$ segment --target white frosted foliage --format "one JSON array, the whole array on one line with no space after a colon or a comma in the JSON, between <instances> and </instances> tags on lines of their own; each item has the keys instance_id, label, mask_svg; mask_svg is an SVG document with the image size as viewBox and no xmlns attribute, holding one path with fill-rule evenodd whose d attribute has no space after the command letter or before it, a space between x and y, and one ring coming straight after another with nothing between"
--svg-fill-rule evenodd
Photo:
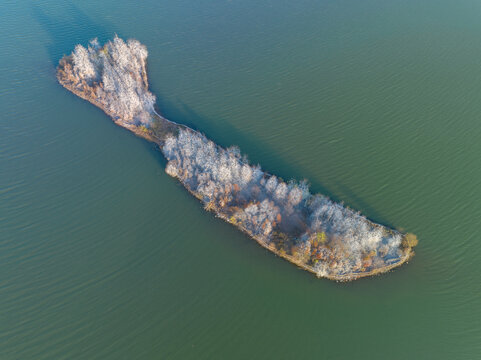
<instances>
[{"instance_id":1,"label":"white frosted foliage","mask_svg":"<svg viewBox=\"0 0 481 360\"><path fill-rule=\"evenodd\" d=\"M148 91L145 75L146 61L148 53L146 47L136 40L125 41L116 36L113 40L101 47L97 39L91 41L88 49L78 44L72 54L74 69L74 76L81 80L85 80L89 86L96 82L100 86L97 91L97 101L101 102L113 117L118 117L121 121L129 123L149 125L155 104L155 96Z\"/></svg>"},{"instance_id":2,"label":"white frosted foliage","mask_svg":"<svg viewBox=\"0 0 481 360\"><path fill-rule=\"evenodd\" d=\"M281 231L286 234L304 240L297 245L304 253L311 251L311 239L322 239L329 242L329 246L319 250L319 258L324 259L336 259L317 262L313 265L318 275L337 274L347 274L358 270L363 266L383 266L386 261L396 261L399 257L398 251L402 239L401 235L369 221L358 213L330 200L322 195L311 195L305 182L283 182L276 177L262 172L260 168L251 166L243 161L240 152L222 148L195 131L186 128L179 131L178 135L167 139L162 150L169 162L166 169L167 173L178 178L193 192L201 195L206 206L213 203L220 213L227 214L252 235L266 243L272 241L274 231Z\"/></svg>"},{"instance_id":3,"label":"white frosted foliage","mask_svg":"<svg viewBox=\"0 0 481 360\"><path fill-rule=\"evenodd\" d=\"M268 248L321 276L332 276L337 279L375 272L379 269L387 269L408 259L410 255L405 244L401 244L405 239L401 233L372 222L360 214L324 196L310 194L307 182L285 181L273 175L263 172L259 165L250 165L237 147L222 148L198 132L162 118L162 122L150 127L153 117L157 116L154 109L155 97L148 89L146 70L146 61L148 54L146 47L136 40L124 41L116 36L102 47L96 38L86 48L78 44L71 56L63 58L59 66L58 77L61 83L75 93L102 108L119 124L133 130L138 134L150 134L168 160L166 173L177 178L204 203L206 209L215 211L217 215L234 224Z\"/></svg>"},{"instance_id":4,"label":"white frosted foliage","mask_svg":"<svg viewBox=\"0 0 481 360\"><path fill-rule=\"evenodd\" d=\"M73 59L74 66L74 70L79 77L83 79L90 80L96 77L97 72L90 58L89 52L81 45L77 45L72 55Z\"/></svg>"}]
</instances>

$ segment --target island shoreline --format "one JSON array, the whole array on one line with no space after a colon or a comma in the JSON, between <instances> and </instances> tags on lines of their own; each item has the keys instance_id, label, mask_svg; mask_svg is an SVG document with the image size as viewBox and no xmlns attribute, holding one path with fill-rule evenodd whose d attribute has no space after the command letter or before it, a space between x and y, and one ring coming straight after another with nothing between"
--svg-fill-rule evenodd
<instances>
[{"instance_id":1,"label":"island shoreline","mask_svg":"<svg viewBox=\"0 0 481 360\"><path fill-rule=\"evenodd\" d=\"M131 131L136 135L156 144L162 152L166 140L184 130L203 138L201 133L185 125L176 123L163 117L152 107L149 114L155 119L155 131L137 123L128 118L124 118L109 110L103 102L104 98L99 95L98 86L103 90L103 86L100 82L89 85L83 80L71 76L70 72L73 67L72 55L62 57L59 63L56 76L59 83L72 93L98 107L113 120L115 124ZM344 282L385 273L405 263L414 256L413 246L417 244L414 234L415 244L406 246L403 244L394 262L388 263L387 260L383 266L373 267L368 271L364 265L358 271L331 273L322 272L294 253L290 254L281 246L278 250L275 243L271 241L268 234L254 233L252 229L248 229L244 223L236 221L222 203L218 205L214 202L206 202L204 195L194 190L178 173L168 173L177 178L191 194L204 204L205 209L212 212L224 221L233 225L254 240L264 248L302 269L314 274L319 278L324 277L331 280ZM148 91L147 71L145 61L141 65L140 75L142 91ZM392 234L402 235L403 241L409 234L403 234L395 230L387 228L364 217L365 221L374 228L387 229ZM263 172L264 178L271 177L269 173ZM240 164L249 165L238 159Z\"/></svg>"}]
</instances>

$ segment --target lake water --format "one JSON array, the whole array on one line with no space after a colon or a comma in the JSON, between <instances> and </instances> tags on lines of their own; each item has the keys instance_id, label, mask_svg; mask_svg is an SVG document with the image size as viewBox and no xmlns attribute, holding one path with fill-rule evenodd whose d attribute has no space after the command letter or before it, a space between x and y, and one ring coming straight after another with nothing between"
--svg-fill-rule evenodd
<instances>
[{"instance_id":1,"label":"lake water","mask_svg":"<svg viewBox=\"0 0 481 360\"><path fill-rule=\"evenodd\" d=\"M232 1L84 1L80 2L3 0L0 6L0 347L1 359L481 359L481 31L481 2L475 1L298 0ZM338 283L316 278L268 252L231 226L204 211L200 203L164 172L165 160L151 144L114 125L101 111L56 84L54 68L60 57L95 36L103 41L115 35L137 38L149 48L149 79L161 112L169 119L190 125L226 147L236 143L251 161L284 178L308 179L312 189L344 203L380 223L417 234L420 240L414 260L388 274L351 283Z\"/></svg>"}]
</instances>

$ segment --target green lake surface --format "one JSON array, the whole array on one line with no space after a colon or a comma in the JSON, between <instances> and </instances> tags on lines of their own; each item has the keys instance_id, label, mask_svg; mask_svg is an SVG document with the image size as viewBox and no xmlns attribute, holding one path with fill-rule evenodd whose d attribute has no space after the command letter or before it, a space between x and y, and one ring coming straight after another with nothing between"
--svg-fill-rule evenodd
<instances>
[{"instance_id":1,"label":"green lake surface","mask_svg":"<svg viewBox=\"0 0 481 360\"><path fill-rule=\"evenodd\" d=\"M481 359L481 3L477 0L438 1L332 0L92 1L2 0L0 8L0 359ZM312 190L343 202L377 222L417 234L421 241L411 262L387 274L350 283L338 283L314 277L270 253L230 225L214 217L175 180L164 172L165 161L154 146L112 123L103 112L57 85L54 68L62 56L95 36L102 42L115 35L139 39L149 49L149 80L163 116L198 129L223 146L238 145L251 161L286 179L308 179Z\"/></svg>"}]
</instances>

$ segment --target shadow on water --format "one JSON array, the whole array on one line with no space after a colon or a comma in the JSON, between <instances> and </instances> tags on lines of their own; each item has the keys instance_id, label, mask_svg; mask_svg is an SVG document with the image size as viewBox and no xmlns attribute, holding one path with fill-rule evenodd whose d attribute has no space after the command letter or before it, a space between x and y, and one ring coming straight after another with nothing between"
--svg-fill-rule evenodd
<instances>
[{"instance_id":1,"label":"shadow on water","mask_svg":"<svg viewBox=\"0 0 481 360\"><path fill-rule=\"evenodd\" d=\"M345 198L349 204L351 204L353 209L361 211L364 216L368 216L369 219L375 222L389 227L395 229L400 230L394 225L385 219L371 206L365 201L357 195L347 186L338 182L338 188L339 188L343 198Z\"/></svg>"},{"instance_id":2,"label":"shadow on water","mask_svg":"<svg viewBox=\"0 0 481 360\"><path fill-rule=\"evenodd\" d=\"M339 202L344 202L353 209L361 211L362 214L377 223L394 228L395 226L379 215L377 211L347 186L337 181L335 192L328 188L319 181L313 180L316 177L311 173L299 168L285 161L281 156L277 155L275 150L270 147L251 134L245 135L226 121L214 121L200 114L182 101L179 101L180 106L177 106L162 97L157 97L157 104L161 114L171 120L188 126L204 134L218 144L224 147L234 145L238 145L241 149L242 153L246 153L244 149L250 149L250 152L255 154L268 153L273 167L271 168L262 164L261 165L264 170L288 180L293 178L300 179L306 178L310 184L311 193L320 193L327 196L334 201ZM252 156L250 161L256 164Z\"/></svg>"},{"instance_id":3,"label":"shadow on water","mask_svg":"<svg viewBox=\"0 0 481 360\"><path fill-rule=\"evenodd\" d=\"M54 8L48 8L38 3L34 3L30 6L33 17L49 35L52 41L47 47L51 62L56 66L59 60L63 55L71 52L78 43L86 45L90 39L97 37L101 43L113 36L113 32L94 20L73 3L69 2L59 4Z\"/></svg>"}]
</instances>

